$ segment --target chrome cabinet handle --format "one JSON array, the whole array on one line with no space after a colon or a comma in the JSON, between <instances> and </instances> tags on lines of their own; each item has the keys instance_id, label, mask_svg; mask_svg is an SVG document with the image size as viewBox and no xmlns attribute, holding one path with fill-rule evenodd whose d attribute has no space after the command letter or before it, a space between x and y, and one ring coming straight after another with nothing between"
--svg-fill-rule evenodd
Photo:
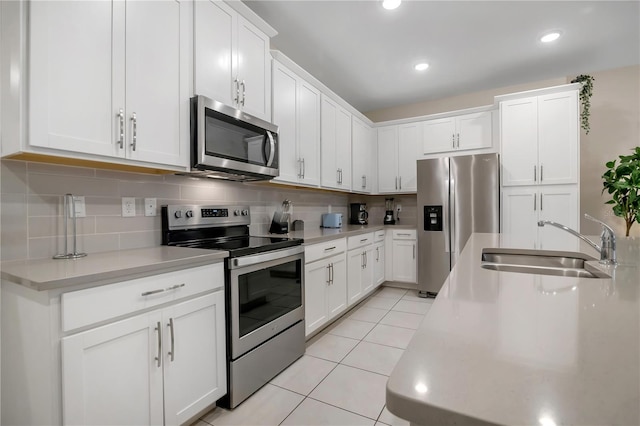
<instances>
[{"instance_id":1,"label":"chrome cabinet handle","mask_svg":"<svg viewBox=\"0 0 640 426\"><path fill-rule=\"evenodd\" d=\"M180 284L177 284L167 288L166 290L168 291L177 289L183 287L185 287L186 284L184 283Z\"/></svg>"},{"instance_id":2,"label":"chrome cabinet handle","mask_svg":"<svg viewBox=\"0 0 640 426\"><path fill-rule=\"evenodd\" d=\"M131 146L133 151L136 151L137 139L137 116L135 112L133 112L131 117L132 123L132 142Z\"/></svg>"},{"instance_id":3,"label":"chrome cabinet handle","mask_svg":"<svg viewBox=\"0 0 640 426\"><path fill-rule=\"evenodd\" d=\"M158 341L158 345L157 356L154 358L157 362L157 367L161 367L161 354L162 340L161 323L157 322L155 329L157 332Z\"/></svg>"},{"instance_id":4,"label":"chrome cabinet handle","mask_svg":"<svg viewBox=\"0 0 640 426\"><path fill-rule=\"evenodd\" d=\"M368 259L367 252L365 252L364 254L365 266L365 270L368 264Z\"/></svg>"},{"instance_id":5,"label":"chrome cabinet handle","mask_svg":"<svg viewBox=\"0 0 640 426\"><path fill-rule=\"evenodd\" d=\"M298 164L298 170L299 168L298 174L298 178L302 178L302 161L300 158L297 160Z\"/></svg>"},{"instance_id":6,"label":"chrome cabinet handle","mask_svg":"<svg viewBox=\"0 0 640 426\"><path fill-rule=\"evenodd\" d=\"M455 148L455 134L452 134L452 148Z\"/></svg>"},{"instance_id":7,"label":"chrome cabinet handle","mask_svg":"<svg viewBox=\"0 0 640 426\"><path fill-rule=\"evenodd\" d=\"M234 82L236 90L235 89L236 94L234 98L234 102L238 105L240 100L240 91L239 82L237 78L237 76L234 80Z\"/></svg>"},{"instance_id":8,"label":"chrome cabinet handle","mask_svg":"<svg viewBox=\"0 0 640 426\"><path fill-rule=\"evenodd\" d=\"M534 165L534 182L537 181L537 167L538 166Z\"/></svg>"},{"instance_id":9,"label":"chrome cabinet handle","mask_svg":"<svg viewBox=\"0 0 640 426\"><path fill-rule=\"evenodd\" d=\"M541 171L540 169L540 182L544 181L543 180L543 166L541 163L540 167Z\"/></svg>"},{"instance_id":10,"label":"chrome cabinet handle","mask_svg":"<svg viewBox=\"0 0 640 426\"><path fill-rule=\"evenodd\" d=\"M325 252L330 251L336 249L336 246L331 246L333 247L325 248L324 250Z\"/></svg>"},{"instance_id":11,"label":"chrome cabinet handle","mask_svg":"<svg viewBox=\"0 0 640 426\"><path fill-rule=\"evenodd\" d=\"M380 261L379 260L379 247L376 247L376 262Z\"/></svg>"},{"instance_id":12,"label":"chrome cabinet handle","mask_svg":"<svg viewBox=\"0 0 640 426\"><path fill-rule=\"evenodd\" d=\"M141 293L141 296L147 296L164 292L167 289L158 289L156 290L148 291Z\"/></svg>"},{"instance_id":13,"label":"chrome cabinet handle","mask_svg":"<svg viewBox=\"0 0 640 426\"><path fill-rule=\"evenodd\" d=\"M360 242L363 243L369 240L367 239L369 238L364 238L366 239L361 239Z\"/></svg>"},{"instance_id":14,"label":"chrome cabinet handle","mask_svg":"<svg viewBox=\"0 0 640 426\"><path fill-rule=\"evenodd\" d=\"M395 189L398 190L398 178L396 175L395 180Z\"/></svg>"},{"instance_id":15,"label":"chrome cabinet handle","mask_svg":"<svg viewBox=\"0 0 640 426\"><path fill-rule=\"evenodd\" d=\"M402 190L402 178L400 175L399 180L399 189Z\"/></svg>"},{"instance_id":16,"label":"chrome cabinet handle","mask_svg":"<svg viewBox=\"0 0 640 426\"><path fill-rule=\"evenodd\" d=\"M334 280L334 266L332 262L330 265L330 283L333 284Z\"/></svg>"},{"instance_id":17,"label":"chrome cabinet handle","mask_svg":"<svg viewBox=\"0 0 640 426\"><path fill-rule=\"evenodd\" d=\"M459 148L460 144L460 135L458 132L457 137L457 148Z\"/></svg>"},{"instance_id":18,"label":"chrome cabinet handle","mask_svg":"<svg viewBox=\"0 0 640 426\"><path fill-rule=\"evenodd\" d=\"M399 233L396 235L401 236L411 236L411 234L409 233Z\"/></svg>"},{"instance_id":19,"label":"chrome cabinet handle","mask_svg":"<svg viewBox=\"0 0 640 426\"><path fill-rule=\"evenodd\" d=\"M544 194L540 193L540 211L544 210L543 209L543 195Z\"/></svg>"},{"instance_id":20,"label":"chrome cabinet handle","mask_svg":"<svg viewBox=\"0 0 640 426\"><path fill-rule=\"evenodd\" d=\"M414 243L413 245L413 259L417 258L416 257L416 247Z\"/></svg>"},{"instance_id":21,"label":"chrome cabinet handle","mask_svg":"<svg viewBox=\"0 0 640 426\"><path fill-rule=\"evenodd\" d=\"M364 267L364 251L361 255L361 269L364 269L365 265Z\"/></svg>"},{"instance_id":22,"label":"chrome cabinet handle","mask_svg":"<svg viewBox=\"0 0 640 426\"><path fill-rule=\"evenodd\" d=\"M340 184L340 169L338 169L336 170L337 176L337 183Z\"/></svg>"},{"instance_id":23,"label":"chrome cabinet handle","mask_svg":"<svg viewBox=\"0 0 640 426\"><path fill-rule=\"evenodd\" d=\"M327 277L326 284L329 285L331 284L331 264L329 264L326 266L327 272Z\"/></svg>"},{"instance_id":24,"label":"chrome cabinet handle","mask_svg":"<svg viewBox=\"0 0 640 426\"><path fill-rule=\"evenodd\" d=\"M174 328L174 323L173 318L169 318L169 324L167 324L170 329L171 344L171 348L168 354L171 358L171 362L173 362L175 357L175 349Z\"/></svg>"},{"instance_id":25,"label":"chrome cabinet handle","mask_svg":"<svg viewBox=\"0 0 640 426\"><path fill-rule=\"evenodd\" d=\"M534 206L533 210L536 211L537 209L537 198L535 194L534 195Z\"/></svg>"},{"instance_id":26,"label":"chrome cabinet handle","mask_svg":"<svg viewBox=\"0 0 640 426\"><path fill-rule=\"evenodd\" d=\"M118 117L119 121L119 139L117 142L119 145L120 149L123 149L124 145L124 111L123 109L119 109Z\"/></svg>"},{"instance_id":27,"label":"chrome cabinet handle","mask_svg":"<svg viewBox=\"0 0 640 426\"><path fill-rule=\"evenodd\" d=\"M244 78L240 84L242 87L242 96L241 105L244 106L245 104L245 102L246 86Z\"/></svg>"}]
</instances>

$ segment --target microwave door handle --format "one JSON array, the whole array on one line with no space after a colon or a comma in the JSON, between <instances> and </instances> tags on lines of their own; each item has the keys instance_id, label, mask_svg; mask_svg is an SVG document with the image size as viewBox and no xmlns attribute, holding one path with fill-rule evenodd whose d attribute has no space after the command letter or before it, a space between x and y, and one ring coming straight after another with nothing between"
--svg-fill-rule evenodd
<instances>
[{"instance_id":1,"label":"microwave door handle","mask_svg":"<svg viewBox=\"0 0 640 426\"><path fill-rule=\"evenodd\" d=\"M271 132L266 130L266 134L269 140L270 149L269 154L269 158L268 156L266 167L271 167L274 160L275 154L275 141Z\"/></svg>"}]
</instances>

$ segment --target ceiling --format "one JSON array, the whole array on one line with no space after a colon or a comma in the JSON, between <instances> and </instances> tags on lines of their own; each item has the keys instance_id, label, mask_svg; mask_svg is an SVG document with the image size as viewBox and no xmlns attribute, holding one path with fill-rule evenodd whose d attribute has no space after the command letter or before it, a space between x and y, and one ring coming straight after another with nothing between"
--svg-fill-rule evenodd
<instances>
[{"instance_id":1,"label":"ceiling","mask_svg":"<svg viewBox=\"0 0 640 426\"><path fill-rule=\"evenodd\" d=\"M270 43L360 111L364 112L495 88L547 79L588 73L640 63L640 1L403 1L398 9L391 11L383 9L380 1L371 0L351 1L296 1L244 0L245 4L279 32ZM561 30L561 39L544 45L538 39L548 30ZM412 67L421 60L431 64L427 71L417 72Z\"/></svg>"}]
</instances>

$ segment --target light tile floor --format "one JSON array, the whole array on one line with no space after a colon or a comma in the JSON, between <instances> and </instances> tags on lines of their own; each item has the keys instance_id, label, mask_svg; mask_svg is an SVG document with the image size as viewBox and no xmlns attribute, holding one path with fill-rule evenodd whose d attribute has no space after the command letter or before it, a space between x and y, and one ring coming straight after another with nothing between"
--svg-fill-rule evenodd
<instances>
[{"instance_id":1,"label":"light tile floor","mask_svg":"<svg viewBox=\"0 0 640 426\"><path fill-rule=\"evenodd\" d=\"M382 287L336 322L308 342L305 355L231 412L218 407L202 417L192 426L259 425L330 425L334 426L347 425L408 425L408 422L394 416L385 408L385 388L388 377L410 341L415 331L430 309L433 300L418 298L416 291L387 287Z\"/></svg>"}]
</instances>

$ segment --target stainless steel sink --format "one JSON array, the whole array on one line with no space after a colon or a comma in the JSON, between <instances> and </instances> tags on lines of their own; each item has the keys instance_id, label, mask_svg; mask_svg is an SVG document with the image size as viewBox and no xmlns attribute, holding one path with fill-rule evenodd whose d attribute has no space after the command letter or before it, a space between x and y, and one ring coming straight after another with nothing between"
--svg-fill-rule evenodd
<instances>
[{"instance_id":1,"label":"stainless steel sink","mask_svg":"<svg viewBox=\"0 0 640 426\"><path fill-rule=\"evenodd\" d=\"M586 263L595 259L585 254L572 252L562 252L543 250L510 249L500 248L485 248L482 252L482 268L500 271L547 275L588 278L611 278L607 274Z\"/></svg>"}]
</instances>

